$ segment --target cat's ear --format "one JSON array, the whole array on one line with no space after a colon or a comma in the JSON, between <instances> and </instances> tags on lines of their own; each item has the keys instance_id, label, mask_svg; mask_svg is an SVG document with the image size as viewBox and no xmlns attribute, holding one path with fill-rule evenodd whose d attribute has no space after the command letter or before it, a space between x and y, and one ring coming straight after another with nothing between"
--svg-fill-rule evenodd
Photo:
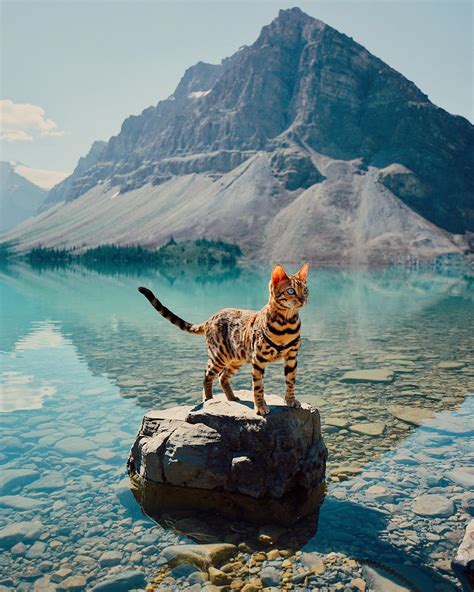
<instances>
[{"instance_id":1,"label":"cat's ear","mask_svg":"<svg viewBox=\"0 0 474 592\"><path fill-rule=\"evenodd\" d=\"M295 275L297 278L304 282L306 282L309 268L309 264L305 263Z\"/></svg>"},{"instance_id":2,"label":"cat's ear","mask_svg":"<svg viewBox=\"0 0 474 592\"><path fill-rule=\"evenodd\" d=\"M276 287L280 282L286 279L288 279L288 275L286 273L284 269L281 265L276 265L273 270L272 273L271 280L272 284Z\"/></svg>"}]
</instances>

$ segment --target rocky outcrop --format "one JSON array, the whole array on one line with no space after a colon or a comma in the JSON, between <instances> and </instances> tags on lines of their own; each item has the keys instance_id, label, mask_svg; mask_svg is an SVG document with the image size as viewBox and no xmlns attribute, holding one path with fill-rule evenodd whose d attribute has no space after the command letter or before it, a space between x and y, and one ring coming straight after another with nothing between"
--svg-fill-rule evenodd
<instances>
[{"instance_id":1,"label":"rocky outcrop","mask_svg":"<svg viewBox=\"0 0 474 592\"><path fill-rule=\"evenodd\" d=\"M454 559L451 564L453 569L460 581L464 592L471 592L474 588L474 520L471 520L467 526L464 537Z\"/></svg>"},{"instance_id":2,"label":"rocky outcrop","mask_svg":"<svg viewBox=\"0 0 474 592\"><path fill-rule=\"evenodd\" d=\"M186 406L147 413L132 449L129 462L131 472L148 481L177 487L237 493L256 498L280 499L294 491L311 491L324 481L327 452L321 434L319 412L305 405L300 409L289 409L280 397L267 395L270 413L266 418L255 415L252 394L247 391L239 391L240 402L231 402L217 398L196 407Z\"/></svg>"}]
</instances>

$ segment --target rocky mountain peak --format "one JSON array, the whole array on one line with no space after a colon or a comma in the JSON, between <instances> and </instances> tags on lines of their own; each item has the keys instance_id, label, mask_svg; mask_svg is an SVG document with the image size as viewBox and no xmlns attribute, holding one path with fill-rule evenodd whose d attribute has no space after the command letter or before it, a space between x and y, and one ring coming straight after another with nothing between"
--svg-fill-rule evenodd
<instances>
[{"instance_id":1,"label":"rocky mountain peak","mask_svg":"<svg viewBox=\"0 0 474 592\"><path fill-rule=\"evenodd\" d=\"M326 177L316 163L315 154L346 161L356 160L384 171L379 181L418 213L445 229L459 233L473 227L473 126L465 119L453 116L433 105L425 94L410 81L349 37L296 8L281 10L274 20L263 28L257 40L218 64L197 63L186 71L172 96L138 115L127 118L118 134L80 161L72 176L51 191L50 201L72 200L101 183L108 183L124 193L148 184L160 185L175 177L195 173L216 177L233 170L258 152L269 153L272 173L285 189L295 192L323 182Z\"/></svg>"}]
</instances>

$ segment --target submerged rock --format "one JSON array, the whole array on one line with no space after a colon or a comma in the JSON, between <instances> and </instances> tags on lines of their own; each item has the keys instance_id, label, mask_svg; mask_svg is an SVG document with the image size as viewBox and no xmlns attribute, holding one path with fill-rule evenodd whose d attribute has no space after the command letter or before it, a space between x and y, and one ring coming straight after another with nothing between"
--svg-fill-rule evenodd
<instances>
[{"instance_id":1,"label":"submerged rock","mask_svg":"<svg viewBox=\"0 0 474 592\"><path fill-rule=\"evenodd\" d=\"M41 522L37 521L23 521L10 524L1 529L0 530L0 548L10 547L19 542L34 541L39 538L43 531L43 526Z\"/></svg>"},{"instance_id":2,"label":"submerged rock","mask_svg":"<svg viewBox=\"0 0 474 592\"><path fill-rule=\"evenodd\" d=\"M455 511L453 501L439 494L426 494L420 495L414 500L412 507L414 513L423 516L437 516L444 517L451 516Z\"/></svg>"},{"instance_id":3,"label":"submerged rock","mask_svg":"<svg viewBox=\"0 0 474 592\"><path fill-rule=\"evenodd\" d=\"M431 419L434 415L433 411L429 409L425 409L417 407L391 406L388 411L396 418L407 423L415 425L423 425L427 419Z\"/></svg>"},{"instance_id":4,"label":"submerged rock","mask_svg":"<svg viewBox=\"0 0 474 592\"><path fill-rule=\"evenodd\" d=\"M311 491L324 481L327 452L321 433L319 412L304 403L300 409L288 408L282 398L272 395L265 396L271 413L265 418L255 415L252 392L240 390L238 403L216 398L197 406L182 406L162 411L151 411L146 414L130 454L129 465L131 472L151 482L181 487L236 493L255 498L279 499L295 490Z\"/></svg>"},{"instance_id":5,"label":"submerged rock","mask_svg":"<svg viewBox=\"0 0 474 592\"><path fill-rule=\"evenodd\" d=\"M171 567L174 567L183 564L189 564L194 565L200 568L218 567L237 554L238 550L235 545L222 543L223 544L180 545L176 545L168 547L163 551L163 556Z\"/></svg>"},{"instance_id":6,"label":"submerged rock","mask_svg":"<svg viewBox=\"0 0 474 592\"><path fill-rule=\"evenodd\" d=\"M354 383L364 382L375 383L391 383L394 379L394 372L388 368L381 369L359 370L347 372L339 379L343 382Z\"/></svg>"}]
</instances>

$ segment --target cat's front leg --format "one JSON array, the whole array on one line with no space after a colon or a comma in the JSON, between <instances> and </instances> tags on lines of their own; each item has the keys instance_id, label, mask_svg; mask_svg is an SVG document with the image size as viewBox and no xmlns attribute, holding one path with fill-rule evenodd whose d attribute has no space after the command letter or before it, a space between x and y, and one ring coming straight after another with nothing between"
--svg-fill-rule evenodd
<instances>
[{"instance_id":1,"label":"cat's front leg","mask_svg":"<svg viewBox=\"0 0 474 592\"><path fill-rule=\"evenodd\" d=\"M269 413L269 409L265 402L264 397L264 384L263 379L265 368L255 359L252 363L252 378L254 398L255 406L255 410L258 415L264 416Z\"/></svg>"},{"instance_id":2,"label":"cat's front leg","mask_svg":"<svg viewBox=\"0 0 474 592\"><path fill-rule=\"evenodd\" d=\"M287 406L295 408L300 408L301 404L295 397L295 385L297 365L297 350L290 350L285 357L285 366L284 370L285 374L286 392L285 399Z\"/></svg>"}]
</instances>

